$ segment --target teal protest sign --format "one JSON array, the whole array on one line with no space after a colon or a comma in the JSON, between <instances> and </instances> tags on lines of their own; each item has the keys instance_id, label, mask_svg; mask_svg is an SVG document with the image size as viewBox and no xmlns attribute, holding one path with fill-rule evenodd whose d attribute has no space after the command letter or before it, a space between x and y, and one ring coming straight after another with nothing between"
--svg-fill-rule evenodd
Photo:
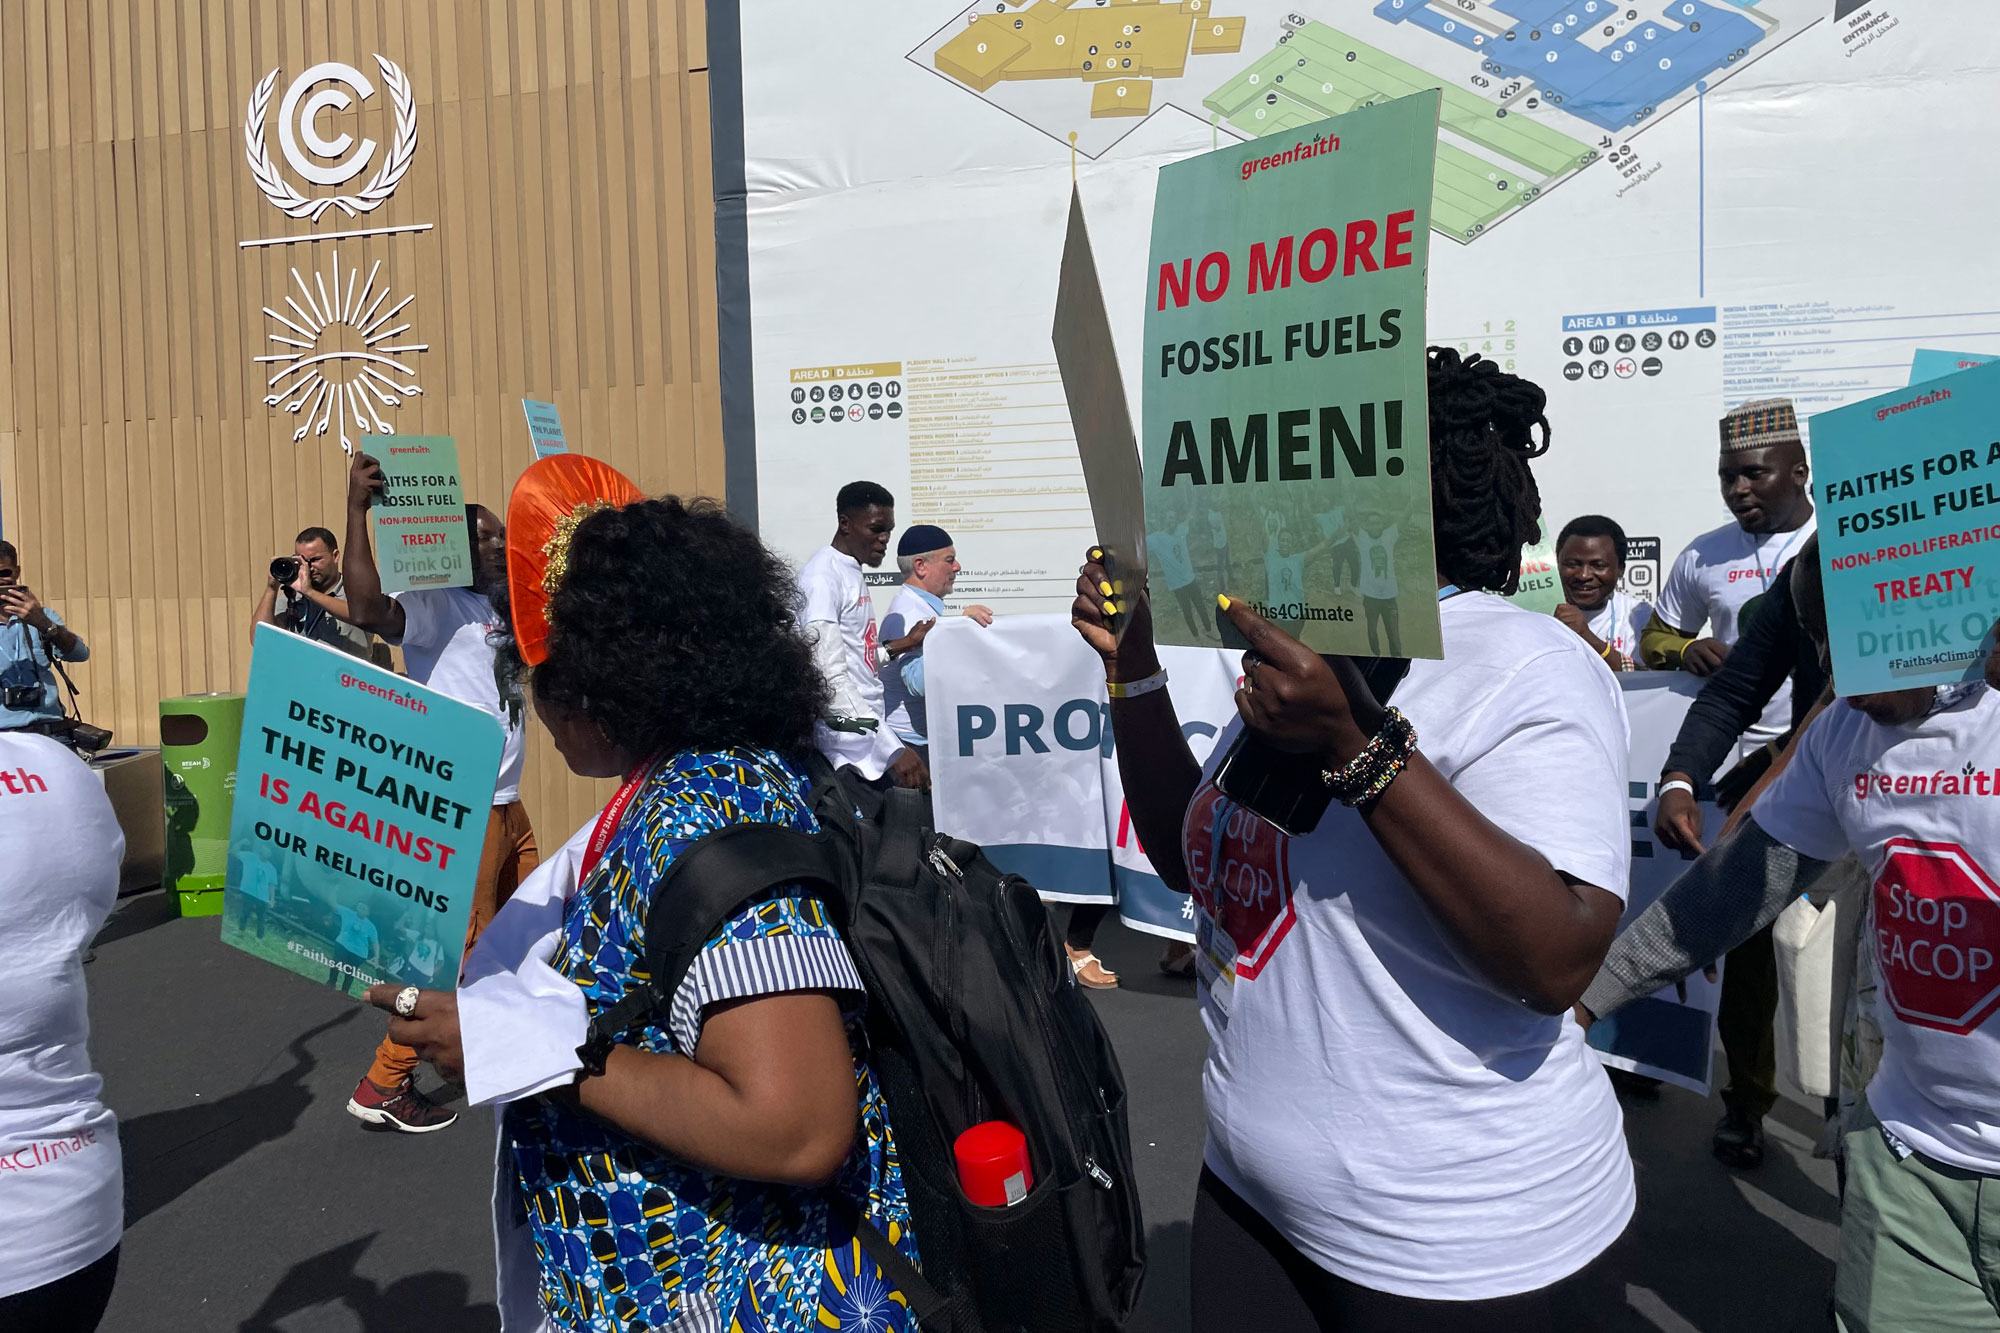
<instances>
[{"instance_id":1,"label":"teal protest sign","mask_svg":"<svg viewBox=\"0 0 2000 1333\"><path fill-rule=\"evenodd\" d=\"M531 439L534 455L537 460L568 451L559 412L555 404L524 398L522 404Z\"/></svg>"},{"instance_id":2,"label":"teal protest sign","mask_svg":"<svg viewBox=\"0 0 2000 1333\"><path fill-rule=\"evenodd\" d=\"M1143 350L1143 482L1155 630L1166 644L1239 646L1230 623L1216 614L1216 593L1239 597L1322 653L1440 656L1429 472L1425 344L1425 291L1439 95L1430 90L1176 163L1161 169L1151 237Z\"/></svg>"},{"instance_id":3,"label":"teal protest sign","mask_svg":"<svg viewBox=\"0 0 2000 1333\"><path fill-rule=\"evenodd\" d=\"M419 588L468 587L472 581L471 541L466 524L461 477L455 443L450 437L384 436L377 441L374 454L385 479L385 490L372 507L375 550L382 589L390 594Z\"/></svg>"},{"instance_id":4,"label":"teal protest sign","mask_svg":"<svg viewBox=\"0 0 2000 1333\"><path fill-rule=\"evenodd\" d=\"M462 950L502 746L501 730L490 714L274 626L256 629L231 829L221 939L231 946L335 989L354 994L379 981L451 988Z\"/></svg>"},{"instance_id":5,"label":"teal protest sign","mask_svg":"<svg viewBox=\"0 0 2000 1333\"><path fill-rule=\"evenodd\" d=\"M1811 462L1819 499L1819 531L1836 693L1846 696L1979 678L1991 629L2000 610L2000 362L1819 414L1810 421Z\"/></svg>"},{"instance_id":6,"label":"teal protest sign","mask_svg":"<svg viewBox=\"0 0 2000 1333\"><path fill-rule=\"evenodd\" d=\"M1917 349L1914 354L1909 383L1914 384L1949 375L2000 359L1994 355L1956 352L1933 349Z\"/></svg>"}]
</instances>

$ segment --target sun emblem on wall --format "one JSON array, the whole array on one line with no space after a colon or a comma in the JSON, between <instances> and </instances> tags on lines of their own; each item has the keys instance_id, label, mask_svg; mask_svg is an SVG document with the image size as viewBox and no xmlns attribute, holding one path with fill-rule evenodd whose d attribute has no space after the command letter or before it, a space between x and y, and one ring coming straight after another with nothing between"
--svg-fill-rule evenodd
<instances>
[{"instance_id":1,"label":"sun emblem on wall","mask_svg":"<svg viewBox=\"0 0 2000 1333\"><path fill-rule=\"evenodd\" d=\"M363 277L357 265L343 269L336 250L327 271L314 270L309 283L295 266L291 271L294 289L282 298L289 314L267 304L262 311L275 323L268 340L284 349L253 360L273 367L264 403L300 418L292 440L334 432L347 454L353 454L356 436L391 433L383 413L424 392L406 358L428 349L428 343L401 341L413 325L400 317L416 298L413 292L390 304L391 287L378 284L382 262L378 259Z\"/></svg>"}]
</instances>

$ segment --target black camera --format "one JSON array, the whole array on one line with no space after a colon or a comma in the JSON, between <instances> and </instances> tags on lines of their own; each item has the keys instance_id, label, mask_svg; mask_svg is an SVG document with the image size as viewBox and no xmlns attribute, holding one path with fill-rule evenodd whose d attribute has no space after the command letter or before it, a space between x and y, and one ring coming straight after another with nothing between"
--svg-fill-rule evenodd
<instances>
[{"instance_id":1,"label":"black camera","mask_svg":"<svg viewBox=\"0 0 2000 1333\"><path fill-rule=\"evenodd\" d=\"M73 750L82 754L95 754L105 749L113 736L109 730L68 718L41 718L28 724L20 730L46 736L68 746Z\"/></svg>"},{"instance_id":2,"label":"black camera","mask_svg":"<svg viewBox=\"0 0 2000 1333\"><path fill-rule=\"evenodd\" d=\"M0 704L9 710L18 711L35 711L43 705L45 697L44 687L39 683L8 685L0 690Z\"/></svg>"},{"instance_id":3,"label":"black camera","mask_svg":"<svg viewBox=\"0 0 2000 1333\"><path fill-rule=\"evenodd\" d=\"M283 587L288 587L297 579L301 566L301 561L296 556L281 556L273 559L270 565L271 576Z\"/></svg>"}]
</instances>

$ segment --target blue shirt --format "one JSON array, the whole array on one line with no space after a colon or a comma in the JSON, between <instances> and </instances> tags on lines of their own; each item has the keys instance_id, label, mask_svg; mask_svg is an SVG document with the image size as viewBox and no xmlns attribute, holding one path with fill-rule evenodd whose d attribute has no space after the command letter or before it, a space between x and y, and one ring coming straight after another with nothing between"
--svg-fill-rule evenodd
<instances>
[{"instance_id":1,"label":"blue shirt","mask_svg":"<svg viewBox=\"0 0 2000 1333\"><path fill-rule=\"evenodd\" d=\"M38 684L42 687L42 697L38 706L28 710L8 709L0 702L0 729L17 729L38 718L59 718L64 716L62 687L48 663L52 654L57 660L81 662L88 659L89 651L81 639L77 639L73 651L56 653L44 632L33 629L23 621L15 620L0 626L0 683L8 687ZM63 620L54 610L44 608L52 624L63 625Z\"/></svg>"},{"instance_id":2,"label":"blue shirt","mask_svg":"<svg viewBox=\"0 0 2000 1333\"><path fill-rule=\"evenodd\" d=\"M900 739L910 746L926 746L927 718L923 648L921 644L914 650L884 665L882 672L887 720ZM903 584L882 623L880 637L883 643L907 636L918 624L941 617L946 609L943 600L911 582ZM919 609L928 610L928 615L918 614Z\"/></svg>"},{"instance_id":3,"label":"blue shirt","mask_svg":"<svg viewBox=\"0 0 2000 1333\"><path fill-rule=\"evenodd\" d=\"M365 960L372 958L379 944L379 934L372 920L363 919L353 908L342 907L337 909L339 927L335 943L338 948Z\"/></svg>"}]
</instances>

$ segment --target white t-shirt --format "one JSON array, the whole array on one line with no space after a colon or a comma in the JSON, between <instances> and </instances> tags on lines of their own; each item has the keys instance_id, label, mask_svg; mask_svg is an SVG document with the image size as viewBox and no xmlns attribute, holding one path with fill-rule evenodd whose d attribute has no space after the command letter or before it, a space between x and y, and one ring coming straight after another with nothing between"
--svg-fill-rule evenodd
<instances>
[{"instance_id":1,"label":"white t-shirt","mask_svg":"<svg viewBox=\"0 0 2000 1333\"><path fill-rule=\"evenodd\" d=\"M403 611L405 625L400 641L410 678L448 696L475 706L493 716L503 729L503 749L493 800L496 807L517 801L524 765L524 731L521 719L511 717L501 701L494 673L495 652L487 637L501 625L490 601L483 595L461 588L411 590L394 595Z\"/></svg>"},{"instance_id":2,"label":"white t-shirt","mask_svg":"<svg viewBox=\"0 0 2000 1333\"><path fill-rule=\"evenodd\" d=\"M1354 536L1359 562L1358 590L1363 597L1378 600L1395 599L1398 590L1394 562L1394 550L1399 534L1398 528L1392 524L1375 537L1358 529Z\"/></svg>"},{"instance_id":3,"label":"white t-shirt","mask_svg":"<svg viewBox=\"0 0 2000 1333\"><path fill-rule=\"evenodd\" d=\"M1640 634L1653 615L1652 605L1615 589L1602 608L1588 619L1587 624L1592 634L1629 659L1637 659Z\"/></svg>"},{"instance_id":4,"label":"white t-shirt","mask_svg":"<svg viewBox=\"0 0 2000 1333\"><path fill-rule=\"evenodd\" d=\"M1177 590L1193 583L1196 576L1188 541L1189 524L1182 522L1173 528L1149 532L1147 537L1149 561L1159 570L1168 590Z\"/></svg>"},{"instance_id":5,"label":"white t-shirt","mask_svg":"<svg viewBox=\"0 0 2000 1333\"><path fill-rule=\"evenodd\" d=\"M1877 1005L1886 1049L1867 1096L1881 1123L1907 1144L1938 1161L1985 1175L2000 1175L2000 992L2000 757L1992 743L2000 734L2000 694L1981 683L1949 689L1944 707L1906 728L1881 726L1841 699L1803 731L1789 767L1758 800L1752 817L1770 836L1815 859L1830 861L1853 851L1874 878L1872 930L1880 979Z\"/></svg>"},{"instance_id":6,"label":"white t-shirt","mask_svg":"<svg viewBox=\"0 0 2000 1333\"><path fill-rule=\"evenodd\" d=\"M1699 636L1705 624L1713 637L1733 647L1747 622L1749 604L1767 592L1787 561L1797 554L1816 529L1816 515L1795 531L1751 535L1733 521L1697 537L1676 559L1654 604L1654 613L1664 624ZM1780 735L1791 727L1790 680L1782 683L1749 735L1761 741Z\"/></svg>"},{"instance_id":7,"label":"white t-shirt","mask_svg":"<svg viewBox=\"0 0 2000 1333\"><path fill-rule=\"evenodd\" d=\"M803 600L802 620L815 640L815 657L833 693L833 711L840 716L874 718L879 724L873 733L836 731L821 723L815 729L815 744L834 766L850 765L870 780L881 777L903 744L887 723L883 689L879 674L878 628L859 561L829 545L816 552L799 571L798 580Z\"/></svg>"},{"instance_id":8,"label":"white t-shirt","mask_svg":"<svg viewBox=\"0 0 2000 1333\"><path fill-rule=\"evenodd\" d=\"M1204 1070L1208 1165L1315 1264L1371 1289L1418 1298L1473 1301L1539 1289L1578 1270L1604 1250L1628 1225L1636 1197L1620 1111L1603 1070L1570 1017L1536 1014L1484 979L1460 952L1354 811L1335 804L1310 836L1291 840L1202 784L1184 822L1184 848L1196 895L1201 1011L1212 1042ZM1617 683L1579 638L1555 621L1485 594L1459 594L1441 604L1444 661L1415 661L1392 700L1414 723L1423 755L1485 816L1575 878L1625 896L1631 844L1626 800L1627 724ZM1213 752L1225 755L1240 724L1233 724Z\"/></svg>"},{"instance_id":9,"label":"white t-shirt","mask_svg":"<svg viewBox=\"0 0 2000 1333\"><path fill-rule=\"evenodd\" d=\"M117 1245L123 1228L121 1152L115 1116L100 1101L102 1081L90 1064L85 976L80 957L116 902L125 840L101 782L68 750L45 737L0 732L0 919L7 923L0 933L0 1214L7 1219L7 1241L0 1249L0 1296L31 1290L90 1265Z\"/></svg>"}]
</instances>

